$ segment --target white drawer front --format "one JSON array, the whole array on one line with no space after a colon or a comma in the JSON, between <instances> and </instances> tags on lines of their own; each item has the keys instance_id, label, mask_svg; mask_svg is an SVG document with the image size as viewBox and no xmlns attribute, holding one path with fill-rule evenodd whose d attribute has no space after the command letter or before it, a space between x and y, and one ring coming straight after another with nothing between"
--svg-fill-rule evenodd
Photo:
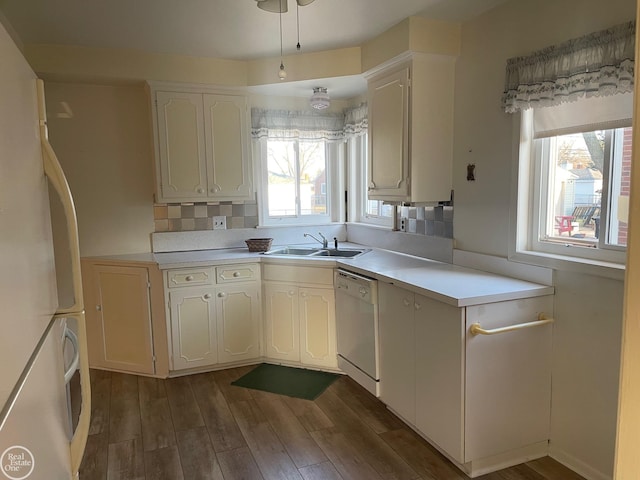
<instances>
[{"instance_id":1,"label":"white drawer front","mask_svg":"<svg viewBox=\"0 0 640 480\"><path fill-rule=\"evenodd\" d=\"M216 267L216 280L218 284L221 284L237 282L254 281L259 279L259 264L238 264L236 265L228 265Z\"/></svg>"},{"instance_id":2,"label":"white drawer front","mask_svg":"<svg viewBox=\"0 0 640 480\"><path fill-rule=\"evenodd\" d=\"M333 286L333 268L328 268L312 267L268 264L263 266L263 276L264 280L303 284L309 284Z\"/></svg>"},{"instance_id":3,"label":"white drawer front","mask_svg":"<svg viewBox=\"0 0 640 480\"><path fill-rule=\"evenodd\" d=\"M204 268L182 269L168 270L167 275L167 284L168 288L181 287L199 285L212 285L214 282L213 269L206 267Z\"/></svg>"}]
</instances>

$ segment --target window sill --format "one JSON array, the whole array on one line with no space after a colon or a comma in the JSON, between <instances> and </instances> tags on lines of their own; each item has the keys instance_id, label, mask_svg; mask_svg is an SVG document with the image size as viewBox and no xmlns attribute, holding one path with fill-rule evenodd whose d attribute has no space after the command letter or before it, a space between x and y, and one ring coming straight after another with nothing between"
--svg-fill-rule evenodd
<instances>
[{"instance_id":1,"label":"window sill","mask_svg":"<svg viewBox=\"0 0 640 480\"><path fill-rule=\"evenodd\" d=\"M533 251L519 251L509 255L509 260L515 262L551 268L555 270L575 272L617 280L624 281L625 273L625 265L616 263L560 255Z\"/></svg>"}]
</instances>

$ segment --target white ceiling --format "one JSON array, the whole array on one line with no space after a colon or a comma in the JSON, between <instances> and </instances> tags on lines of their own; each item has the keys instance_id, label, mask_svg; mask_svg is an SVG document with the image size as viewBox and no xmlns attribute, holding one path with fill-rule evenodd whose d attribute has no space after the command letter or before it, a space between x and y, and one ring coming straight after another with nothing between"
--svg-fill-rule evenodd
<instances>
[{"instance_id":1,"label":"white ceiling","mask_svg":"<svg viewBox=\"0 0 640 480\"><path fill-rule=\"evenodd\" d=\"M279 15L258 9L255 0L0 0L0 9L24 44L54 44L133 49L150 52L244 60L278 56L280 52ZM309 5L299 8L301 52L311 52L359 45L383 32L408 16L417 15L448 21L464 21L507 0L316 0ZM282 18L285 55L296 53L296 10L294 0L289 0L289 10Z\"/></svg>"}]
</instances>

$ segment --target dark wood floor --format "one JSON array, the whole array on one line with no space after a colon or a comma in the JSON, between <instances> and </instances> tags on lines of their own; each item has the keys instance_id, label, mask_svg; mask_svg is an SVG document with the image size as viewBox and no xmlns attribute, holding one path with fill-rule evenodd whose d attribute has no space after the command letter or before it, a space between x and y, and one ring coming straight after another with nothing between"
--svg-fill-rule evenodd
<instances>
[{"instance_id":1,"label":"dark wood floor","mask_svg":"<svg viewBox=\"0 0 640 480\"><path fill-rule=\"evenodd\" d=\"M455 480L468 478L385 408L383 404L347 377L341 377L314 401L302 400L231 386L230 382L247 373L252 367L238 368L165 380L92 370L92 416L90 434L80 474L81 480L241 480L379 480ZM480 477L485 480L579 480L583 478L550 459L544 458Z\"/></svg>"}]
</instances>

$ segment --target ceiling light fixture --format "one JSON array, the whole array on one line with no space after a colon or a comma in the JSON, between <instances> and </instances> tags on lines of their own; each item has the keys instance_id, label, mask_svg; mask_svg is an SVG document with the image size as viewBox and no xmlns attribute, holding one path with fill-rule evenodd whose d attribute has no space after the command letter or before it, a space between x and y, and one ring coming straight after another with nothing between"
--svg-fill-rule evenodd
<instances>
[{"instance_id":1,"label":"ceiling light fixture","mask_svg":"<svg viewBox=\"0 0 640 480\"><path fill-rule=\"evenodd\" d=\"M282 43L283 45L282 32L282 13L286 13L288 10L288 0L256 0L258 8L273 13L279 13L280 17L280 55L281 61L278 76L282 81L288 76L283 63L283 50ZM307 6L315 0L296 0L297 37L298 42L297 43L296 48L299 52L301 48L300 41L299 16L298 6Z\"/></svg>"},{"instance_id":2,"label":"ceiling light fixture","mask_svg":"<svg viewBox=\"0 0 640 480\"><path fill-rule=\"evenodd\" d=\"M269 12L276 13L287 13L288 9L288 0L256 0L258 8ZM299 6L304 6L308 5L315 0L296 0L296 4Z\"/></svg>"},{"instance_id":3,"label":"ceiling light fixture","mask_svg":"<svg viewBox=\"0 0 640 480\"><path fill-rule=\"evenodd\" d=\"M321 110L328 108L330 105L330 98L327 92L327 88L323 87L313 87L313 94L310 100L310 104L314 109Z\"/></svg>"}]
</instances>

